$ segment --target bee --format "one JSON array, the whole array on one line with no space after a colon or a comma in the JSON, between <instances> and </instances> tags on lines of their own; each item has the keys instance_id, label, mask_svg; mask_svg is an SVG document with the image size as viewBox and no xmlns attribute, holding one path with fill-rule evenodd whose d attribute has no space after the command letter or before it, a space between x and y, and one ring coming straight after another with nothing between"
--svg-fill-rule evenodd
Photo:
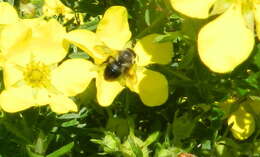
<instances>
[{"instance_id":1,"label":"bee","mask_svg":"<svg viewBox=\"0 0 260 157\"><path fill-rule=\"evenodd\" d=\"M110 56L107 60L107 64L104 71L104 76L105 80L110 81L112 81L116 79L123 74L126 74L132 66L133 66L136 55L133 50L132 50L129 48L126 49L121 51L120 50L118 56L114 57Z\"/></svg>"}]
</instances>

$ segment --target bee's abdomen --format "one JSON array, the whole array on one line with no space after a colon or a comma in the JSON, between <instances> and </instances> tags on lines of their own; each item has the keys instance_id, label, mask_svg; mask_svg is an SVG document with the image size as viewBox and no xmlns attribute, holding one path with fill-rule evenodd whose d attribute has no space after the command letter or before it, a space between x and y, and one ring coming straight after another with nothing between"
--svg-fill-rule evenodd
<instances>
[{"instance_id":1,"label":"bee's abdomen","mask_svg":"<svg viewBox=\"0 0 260 157\"><path fill-rule=\"evenodd\" d=\"M110 81L115 79L119 77L120 76L122 72L121 70L121 66L118 64L112 63L114 64L108 64L105 69L104 74L105 81L106 80L110 80Z\"/></svg>"}]
</instances>

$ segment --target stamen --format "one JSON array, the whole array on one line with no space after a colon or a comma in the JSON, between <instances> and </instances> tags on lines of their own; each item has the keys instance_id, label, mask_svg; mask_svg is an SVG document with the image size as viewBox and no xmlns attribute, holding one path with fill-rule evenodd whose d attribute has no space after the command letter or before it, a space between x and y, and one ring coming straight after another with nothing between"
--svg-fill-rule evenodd
<instances>
[{"instance_id":1,"label":"stamen","mask_svg":"<svg viewBox=\"0 0 260 157\"><path fill-rule=\"evenodd\" d=\"M65 14L64 13L64 9L62 7L58 6L57 8L56 6L56 11L58 14L59 15Z\"/></svg>"},{"instance_id":2,"label":"stamen","mask_svg":"<svg viewBox=\"0 0 260 157\"><path fill-rule=\"evenodd\" d=\"M33 62L33 61L27 65L24 70L23 73L25 80L26 83L32 87L46 87L49 83L50 82L49 78L50 72L50 68L46 65L42 63L38 62Z\"/></svg>"}]
</instances>

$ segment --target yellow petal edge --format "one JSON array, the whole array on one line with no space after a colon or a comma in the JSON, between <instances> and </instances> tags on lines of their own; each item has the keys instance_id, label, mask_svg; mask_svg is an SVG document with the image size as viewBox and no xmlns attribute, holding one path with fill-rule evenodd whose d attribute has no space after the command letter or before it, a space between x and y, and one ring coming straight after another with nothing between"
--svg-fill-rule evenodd
<instances>
[{"instance_id":1,"label":"yellow petal edge","mask_svg":"<svg viewBox=\"0 0 260 157\"><path fill-rule=\"evenodd\" d=\"M212 6L215 2L217 0L171 0L172 7L179 12L187 16L195 18L202 18L200 19L207 18L209 15L209 11Z\"/></svg>"},{"instance_id":2,"label":"yellow petal edge","mask_svg":"<svg viewBox=\"0 0 260 157\"><path fill-rule=\"evenodd\" d=\"M148 106L152 107L161 105L167 101L168 97L168 82L166 78L161 73L146 69L146 67L136 71L137 82L134 84L128 84L129 88L135 92L138 93L143 103Z\"/></svg>"},{"instance_id":3,"label":"yellow petal edge","mask_svg":"<svg viewBox=\"0 0 260 157\"><path fill-rule=\"evenodd\" d=\"M205 65L210 69L215 72L220 73L225 73L230 72L240 64L246 60L249 56L254 46L254 34L251 30L247 28L244 20L239 9L235 7L232 7L220 16L214 20L203 27L200 31L198 37L198 49L200 58Z\"/></svg>"},{"instance_id":4,"label":"yellow petal edge","mask_svg":"<svg viewBox=\"0 0 260 157\"><path fill-rule=\"evenodd\" d=\"M103 17L99 23L97 27L97 31L96 32L100 39L110 48L114 49L119 50L123 49L126 43L131 37L131 32L129 28L128 19L128 14L126 8L121 6L113 6L106 10L106 11Z\"/></svg>"}]
</instances>

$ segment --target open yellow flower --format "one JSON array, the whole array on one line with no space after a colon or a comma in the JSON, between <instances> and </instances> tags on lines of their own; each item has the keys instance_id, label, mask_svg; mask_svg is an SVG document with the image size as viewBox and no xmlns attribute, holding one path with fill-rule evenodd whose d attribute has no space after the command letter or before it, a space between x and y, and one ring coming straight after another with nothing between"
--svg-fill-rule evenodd
<instances>
[{"instance_id":1,"label":"open yellow flower","mask_svg":"<svg viewBox=\"0 0 260 157\"><path fill-rule=\"evenodd\" d=\"M199 55L203 63L210 69L215 72L222 73L230 72L231 71L248 58L254 46L254 23L256 23L256 29L258 38L260 38L260 5L259 1L255 0L236 0L232 1L226 0L171 0L171 3L174 9L182 13L187 16L195 18L207 18L210 16L220 14L216 19L202 27L198 35L198 47Z\"/></svg>"},{"instance_id":2,"label":"open yellow flower","mask_svg":"<svg viewBox=\"0 0 260 157\"><path fill-rule=\"evenodd\" d=\"M57 21L53 19L48 22L40 19L31 19L29 20L21 20L5 27L0 35L0 48L2 53L5 58L5 62L3 65L4 81L5 89L0 96L0 104L2 109L7 112L17 112L35 106L40 106L49 104L52 110L57 113L65 113L71 111L77 111L77 106L70 97L82 92L86 87L95 73L88 71L92 68L92 64L88 61L81 59L69 59L58 65L59 62L63 60L67 53L68 44L64 43L64 37L66 33L65 28L60 25Z\"/></svg>"},{"instance_id":3,"label":"open yellow flower","mask_svg":"<svg viewBox=\"0 0 260 157\"><path fill-rule=\"evenodd\" d=\"M136 55L136 59L135 63L128 73L121 75L118 79L111 81L106 80L104 77L104 70L107 64L107 59L111 56L115 57L121 51L126 49L126 43L131 39L131 34L128 23L128 16L126 8L119 6L113 6L106 11L97 28L96 33L86 30L79 29L68 33L66 39L80 48L93 58L98 70L98 74L96 77L97 97L98 103L102 106L109 106L115 98L126 86L134 92L138 93L143 103L149 106L157 106L162 104L168 99L168 83L164 75L154 71L145 68L145 66L153 63L166 64L170 62L173 55L173 48L171 42L161 43L157 43L153 41L159 34L151 34L139 40L133 49Z\"/></svg>"},{"instance_id":4,"label":"open yellow flower","mask_svg":"<svg viewBox=\"0 0 260 157\"><path fill-rule=\"evenodd\" d=\"M75 19L75 15L74 11L70 9L70 8L66 6L59 0L44 0L43 11L44 16L50 17L55 16L62 16L64 17L64 21L66 22L70 20ZM78 14L79 16L80 23L83 23L83 14Z\"/></svg>"},{"instance_id":5,"label":"open yellow flower","mask_svg":"<svg viewBox=\"0 0 260 157\"><path fill-rule=\"evenodd\" d=\"M44 2L43 11L44 15L49 16L53 16L57 15L56 16L69 14L73 13L73 11L62 3L60 0L45 0Z\"/></svg>"},{"instance_id":6,"label":"open yellow flower","mask_svg":"<svg viewBox=\"0 0 260 157\"><path fill-rule=\"evenodd\" d=\"M231 131L234 137L239 140L244 140L248 138L252 135L255 130L255 121L253 116L248 112L247 112L243 106L240 106L236 111L232 113L228 119L228 125L231 126Z\"/></svg>"}]
</instances>

